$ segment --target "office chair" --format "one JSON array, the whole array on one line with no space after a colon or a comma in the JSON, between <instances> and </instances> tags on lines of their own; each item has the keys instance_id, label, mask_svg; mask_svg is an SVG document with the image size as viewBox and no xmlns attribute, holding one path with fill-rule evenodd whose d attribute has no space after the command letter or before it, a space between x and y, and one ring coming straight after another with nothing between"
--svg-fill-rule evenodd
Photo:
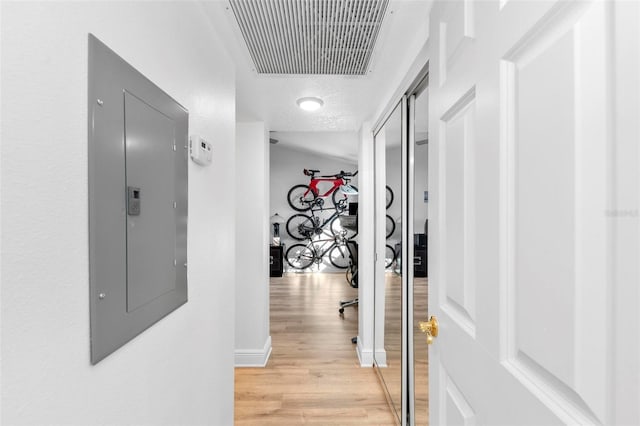
<instances>
[{"instance_id":1,"label":"office chair","mask_svg":"<svg viewBox=\"0 0 640 426\"><path fill-rule=\"evenodd\" d=\"M346 279L350 286L354 288L358 288L358 245L355 241L349 240L346 242L347 248L349 252L349 265L346 272ZM340 302L339 314L344 314L344 308L350 306L354 306L358 304L358 298L348 300Z\"/></svg>"},{"instance_id":2,"label":"office chair","mask_svg":"<svg viewBox=\"0 0 640 426\"><path fill-rule=\"evenodd\" d=\"M346 279L350 286L354 288L358 288L358 245L355 241L349 240L346 242L349 253L349 266L346 273ZM357 298L340 302L339 314L343 316L345 307L358 305L358 298ZM357 336L351 339L353 344L357 344Z\"/></svg>"}]
</instances>

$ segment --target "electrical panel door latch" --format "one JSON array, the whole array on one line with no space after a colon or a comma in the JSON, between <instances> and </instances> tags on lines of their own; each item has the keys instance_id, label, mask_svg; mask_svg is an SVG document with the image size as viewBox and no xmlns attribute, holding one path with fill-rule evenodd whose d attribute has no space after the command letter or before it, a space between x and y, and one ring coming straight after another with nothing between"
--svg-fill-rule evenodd
<instances>
[{"instance_id":1,"label":"electrical panel door latch","mask_svg":"<svg viewBox=\"0 0 640 426\"><path fill-rule=\"evenodd\" d=\"M127 211L128 215L132 216L136 216L140 215L140 207L141 193L140 188L136 187L128 186L127 189Z\"/></svg>"}]
</instances>

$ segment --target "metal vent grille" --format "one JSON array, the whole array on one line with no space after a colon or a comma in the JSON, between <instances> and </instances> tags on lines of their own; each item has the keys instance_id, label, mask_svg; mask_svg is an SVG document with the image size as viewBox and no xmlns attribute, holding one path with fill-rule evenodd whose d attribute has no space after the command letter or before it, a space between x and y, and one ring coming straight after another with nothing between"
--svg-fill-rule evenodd
<instances>
[{"instance_id":1,"label":"metal vent grille","mask_svg":"<svg viewBox=\"0 0 640 426\"><path fill-rule=\"evenodd\" d=\"M310 74L365 75L379 30L388 4L388 0L228 0L231 6L258 73L265 74Z\"/></svg>"}]
</instances>

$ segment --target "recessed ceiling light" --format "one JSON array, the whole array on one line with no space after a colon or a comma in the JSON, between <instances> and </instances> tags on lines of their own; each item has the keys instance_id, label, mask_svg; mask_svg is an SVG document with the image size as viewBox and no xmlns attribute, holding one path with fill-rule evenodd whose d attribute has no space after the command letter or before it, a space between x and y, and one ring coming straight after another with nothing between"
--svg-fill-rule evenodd
<instances>
[{"instance_id":1,"label":"recessed ceiling light","mask_svg":"<svg viewBox=\"0 0 640 426\"><path fill-rule=\"evenodd\" d=\"M314 97L304 97L297 100L297 105L302 109L308 111L314 111L322 107L324 103L320 98Z\"/></svg>"}]
</instances>

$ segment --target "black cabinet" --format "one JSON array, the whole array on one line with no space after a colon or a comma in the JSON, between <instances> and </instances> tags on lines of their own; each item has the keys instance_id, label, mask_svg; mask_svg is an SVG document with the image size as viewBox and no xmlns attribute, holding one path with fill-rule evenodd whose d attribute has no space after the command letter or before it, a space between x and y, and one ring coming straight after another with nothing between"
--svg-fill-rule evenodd
<instances>
[{"instance_id":1,"label":"black cabinet","mask_svg":"<svg viewBox=\"0 0 640 426\"><path fill-rule=\"evenodd\" d=\"M414 239L414 277L428 277L426 237L425 234L415 234ZM396 243L395 249L397 256L398 273L401 262L401 245Z\"/></svg>"},{"instance_id":2,"label":"black cabinet","mask_svg":"<svg viewBox=\"0 0 640 426\"><path fill-rule=\"evenodd\" d=\"M427 250L426 246L414 246L414 277L427 277Z\"/></svg>"},{"instance_id":3,"label":"black cabinet","mask_svg":"<svg viewBox=\"0 0 640 426\"><path fill-rule=\"evenodd\" d=\"M270 277L282 277L283 273L283 246L279 245L278 246L272 245L270 247Z\"/></svg>"}]
</instances>

